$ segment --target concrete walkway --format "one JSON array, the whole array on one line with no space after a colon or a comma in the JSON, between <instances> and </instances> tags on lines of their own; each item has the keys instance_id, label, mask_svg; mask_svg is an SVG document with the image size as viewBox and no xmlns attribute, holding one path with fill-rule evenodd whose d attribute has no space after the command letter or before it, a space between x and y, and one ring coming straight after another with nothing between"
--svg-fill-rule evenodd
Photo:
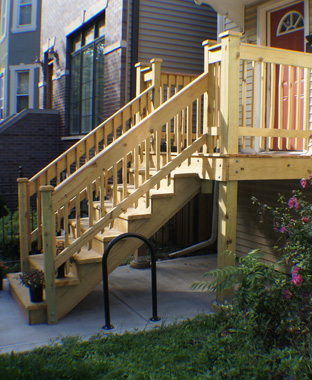
<instances>
[{"instance_id":1,"label":"concrete walkway","mask_svg":"<svg viewBox=\"0 0 312 380\"><path fill-rule=\"evenodd\" d=\"M162 319L158 322L150 322L149 319L152 315L151 278L150 269L139 270L126 266L118 267L109 277L111 314L111 323L116 327L109 332L101 328L105 323L104 317L103 296L102 284L98 285L81 303L56 325L28 325L22 313L9 293L7 280L5 280L4 290L0 292L0 353L27 351L39 346L47 345L59 340L65 336L79 336L83 339L87 339L96 334L104 335L108 333L116 333L120 334L126 331L132 332L152 328L184 319L191 318L201 313L210 313L212 302L215 298L214 294L198 291L193 291L190 287L192 283L203 278L204 273L217 267L217 254L210 255L176 259L157 263L158 316Z\"/></svg>"}]
</instances>

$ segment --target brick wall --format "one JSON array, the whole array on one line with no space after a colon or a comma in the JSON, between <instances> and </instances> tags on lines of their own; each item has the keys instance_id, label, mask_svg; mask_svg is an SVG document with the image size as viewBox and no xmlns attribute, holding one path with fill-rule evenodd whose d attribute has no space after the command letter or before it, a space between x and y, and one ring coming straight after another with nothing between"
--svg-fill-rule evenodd
<instances>
[{"instance_id":1,"label":"brick wall","mask_svg":"<svg viewBox=\"0 0 312 380\"><path fill-rule=\"evenodd\" d=\"M25 112L25 116L16 122L6 128L6 125L0 127L0 139L1 143L0 158L0 183L7 183L9 176L12 180L12 186L11 193L17 193L17 188L16 179L19 173L19 166L23 166L23 173L24 177L30 178L53 160L59 155L59 114L54 111L32 110L27 110L30 112ZM9 204L16 204L17 199L15 195L11 201L10 193L2 196ZM8 188L0 185L0 195L8 192Z\"/></svg>"}]
</instances>

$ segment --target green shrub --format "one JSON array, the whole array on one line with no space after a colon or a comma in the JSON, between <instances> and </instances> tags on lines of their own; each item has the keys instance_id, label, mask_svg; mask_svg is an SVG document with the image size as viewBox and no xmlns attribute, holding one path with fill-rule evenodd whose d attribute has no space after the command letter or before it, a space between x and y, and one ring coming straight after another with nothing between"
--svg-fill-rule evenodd
<instances>
[{"instance_id":1,"label":"green shrub","mask_svg":"<svg viewBox=\"0 0 312 380\"><path fill-rule=\"evenodd\" d=\"M276 247L280 252L281 256L276 264L266 265L261 261L262 255L258 250L253 251L244 257L239 259L238 267L228 267L221 270L216 270L206 273L214 279L205 279L194 284L194 288L199 288L216 291L236 287L233 305L229 310L233 318L246 316L252 329L253 336L261 336L266 347L276 347L280 348L286 345L292 345L304 342L307 334L312 326L312 304L311 300L312 284L312 207L300 191L293 191L292 197L287 200L281 195L279 199L279 204L278 208L272 208L267 205L262 205L253 197L253 202L261 206L261 211L272 212L274 223L272 227L283 236L284 246ZM307 179L301 179L302 187L312 186L312 175Z\"/></svg>"}]
</instances>

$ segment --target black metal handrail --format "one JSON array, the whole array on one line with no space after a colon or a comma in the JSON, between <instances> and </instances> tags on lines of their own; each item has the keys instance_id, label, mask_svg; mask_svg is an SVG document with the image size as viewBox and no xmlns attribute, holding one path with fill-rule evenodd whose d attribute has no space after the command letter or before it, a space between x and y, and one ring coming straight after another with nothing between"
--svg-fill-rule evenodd
<instances>
[{"instance_id":1,"label":"black metal handrail","mask_svg":"<svg viewBox=\"0 0 312 380\"><path fill-rule=\"evenodd\" d=\"M110 316L109 291L107 261L109 252L116 243L126 238L136 238L144 242L148 247L151 253L151 276L152 298L152 316L149 321L155 322L160 320L161 318L157 316L157 292L156 269L156 255L152 246L148 239L141 235L137 233L125 233L113 239L108 245L104 252L102 259L102 267L103 289L104 304L105 324L102 329L109 330L115 327L111 325Z\"/></svg>"}]
</instances>

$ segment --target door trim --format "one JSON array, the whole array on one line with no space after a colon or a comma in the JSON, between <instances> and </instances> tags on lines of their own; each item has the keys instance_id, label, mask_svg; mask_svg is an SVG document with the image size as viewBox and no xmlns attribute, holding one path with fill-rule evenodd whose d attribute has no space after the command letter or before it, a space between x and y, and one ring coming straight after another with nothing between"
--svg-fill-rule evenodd
<instances>
[{"instance_id":1,"label":"door trim","mask_svg":"<svg viewBox=\"0 0 312 380\"><path fill-rule=\"evenodd\" d=\"M286 7L296 3L304 2L304 34L305 36L309 34L309 1L307 0L292 1L286 0L282 0L271 2L269 5L268 3L261 5L257 8L257 45L268 46L267 41L267 27L268 29L267 20L267 12L280 8Z\"/></svg>"}]
</instances>

